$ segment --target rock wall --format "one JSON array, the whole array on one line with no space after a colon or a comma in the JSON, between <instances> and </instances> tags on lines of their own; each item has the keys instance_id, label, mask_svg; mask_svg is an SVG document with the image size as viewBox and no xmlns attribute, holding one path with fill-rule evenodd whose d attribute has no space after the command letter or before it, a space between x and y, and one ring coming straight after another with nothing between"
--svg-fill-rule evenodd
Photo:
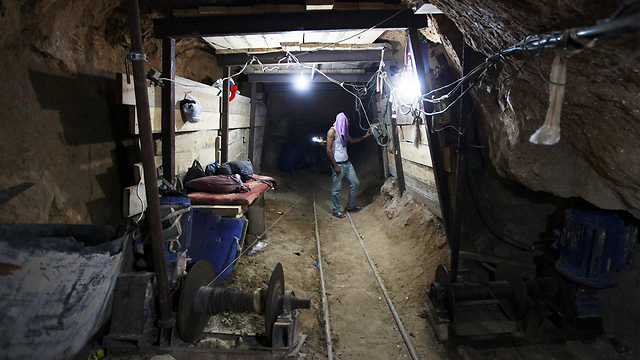
<instances>
[{"instance_id":1,"label":"rock wall","mask_svg":"<svg viewBox=\"0 0 640 360\"><path fill-rule=\"evenodd\" d=\"M544 122L549 100L549 86L539 73L547 77L555 52L547 50L539 54L519 54L507 59L504 69L493 87L485 87L478 94L478 104L485 118L479 125L487 153L499 174L521 183L533 190L549 192L562 197L580 197L599 207L609 209L625 209L640 219L640 147L640 60L629 59L640 46L638 39L602 39L593 47L569 58L567 80L571 85L566 88L561 123L561 140L557 145L549 146L531 144L528 139ZM560 1L458 0L431 0L455 24L471 47L485 55L491 55L518 42L527 35L582 26L590 26L612 14L620 6L620 1L564 0ZM441 29L442 41L452 65L459 64L459 53L454 48L457 42L445 40L456 35L445 27ZM611 71L617 64L629 60L627 64L616 71ZM523 69L509 81L505 79L524 65ZM440 26L444 23L436 18L431 19Z\"/></svg>"},{"instance_id":2,"label":"rock wall","mask_svg":"<svg viewBox=\"0 0 640 360\"><path fill-rule=\"evenodd\" d=\"M124 59L130 44L125 2L118 0L89 1L85 0L46 0L28 2L3 0L0 4L0 81L0 115L2 127L0 134L0 190L25 182L36 184L1 207L0 222L122 224L121 209L122 187L130 185L133 180L129 163L138 161L135 149L137 142L127 133L127 117L116 103L119 86L115 74L125 72ZM177 43L176 75L199 81L218 78L222 73L206 47L194 40L184 40ZM149 2L141 7L145 51L150 59L147 67L161 69L161 42L152 38L151 18L158 16L157 3Z\"/></svg>"}]
</instances>

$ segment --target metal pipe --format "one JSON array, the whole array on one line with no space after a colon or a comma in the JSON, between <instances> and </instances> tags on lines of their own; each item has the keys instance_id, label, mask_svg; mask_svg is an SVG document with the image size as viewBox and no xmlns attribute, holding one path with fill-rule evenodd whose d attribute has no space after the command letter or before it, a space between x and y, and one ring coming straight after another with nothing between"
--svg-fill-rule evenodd
<instances>
[{"instance_id":1,"label":"metal pipe","mask_svg":"<svg viewBox=\"0 0 640 360\"><path fill-rule=\"evenodd\" d=\"M128 14L131 37L131 51L128 56L133 66L133 72L140 139L146 191L148 205L146 214L149 224L153 256L158 288L159 316L158 325L163 328L172 328L173 322L169 293L169 287L164 242L162 231L158 190L154 156L149 104L145 66L146 56L143 52L139 8L137 0L128 0Z\"/></svg>"},{"instance_id":2,"label":"metal pipe","mask_svg":"<svg viewBox=\"0 0 640 360\"><path fill-rule=\"evenodd\" d=\"M580 38L594 39L600 36L604 36L609 33L626 30L626 31L640 29L640 14L635 14L627 17L595 25L590 27L576 28L576 36ZM553 31L555 32L529 37L512 48L505 51L501 52L502 56L527 50L537 50L541 45L545 48L554 48L561 39L565 31Z\"/></svg>"}]
</instances>

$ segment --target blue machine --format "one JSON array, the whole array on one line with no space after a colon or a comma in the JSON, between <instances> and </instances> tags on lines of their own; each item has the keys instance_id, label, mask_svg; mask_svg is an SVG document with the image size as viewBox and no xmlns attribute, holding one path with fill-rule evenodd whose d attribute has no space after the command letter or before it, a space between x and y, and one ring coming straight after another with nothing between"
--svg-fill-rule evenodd
<instances>
[{"instance_id":1,"label":"blue machine","mask_svg":"<svg viewBox=\"0 0 640 360\"><path fill-rule=\"evenodd\" d=\"M562 234L558 241L558 248L560 252L560 258L556 263L556 269L564 276L576 284L573 301L578 318L599 317L601 312L602 302L602 289L617 285L619 281L617 274L621 271L630 268L637 236L637 228L633 226L625 226L623 219L615 213L587 211L579 208L572 208L566 211Z\"/></svg>"}]
</instances>

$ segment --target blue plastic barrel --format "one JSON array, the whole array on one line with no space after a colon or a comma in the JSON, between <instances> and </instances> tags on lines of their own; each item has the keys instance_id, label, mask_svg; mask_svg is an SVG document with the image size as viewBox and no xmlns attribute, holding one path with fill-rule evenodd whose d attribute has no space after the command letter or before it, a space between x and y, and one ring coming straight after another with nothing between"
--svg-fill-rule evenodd
<instances>
[{"instance_id":1,"label":"blue plastic barrel","mask_svg":"<svg viewBox=\"0 0 640 360\"><path fill-rule=\"evenodd\" d=\"M226 278L233 271L235 264L229 266L237 257L241 240L246 219L225 218L199 210L193 209L192 214L193 221L192 228L191 246L188 252L188 256L195 263L201 260L205 260L211 263L218 277L217 282L218 284Z\"/></svg>"}]
</instances>

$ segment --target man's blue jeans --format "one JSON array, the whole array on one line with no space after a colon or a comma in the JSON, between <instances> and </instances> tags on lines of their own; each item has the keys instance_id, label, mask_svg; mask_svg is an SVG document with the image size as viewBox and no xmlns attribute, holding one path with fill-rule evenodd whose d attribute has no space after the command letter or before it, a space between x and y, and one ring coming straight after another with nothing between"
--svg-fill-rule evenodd
<instances>
[{"instance_id":1,"label":"man's blue jeans","mask_svg":"<svg viewBox=\"0 0 640 360\"><path fill-rule=\"evenodd\" d=\"M332 199L333 211L335 212L340 210L340 200L339 196L342 184L343 176L350 182L350 191L346 209L350 209L355 207L355 202L358 192L360 184L353 166L349 160L345 164L338 164L341 170L341 174L336 174L334 170L332 172Z\"/></svg>"}]
</instances>

